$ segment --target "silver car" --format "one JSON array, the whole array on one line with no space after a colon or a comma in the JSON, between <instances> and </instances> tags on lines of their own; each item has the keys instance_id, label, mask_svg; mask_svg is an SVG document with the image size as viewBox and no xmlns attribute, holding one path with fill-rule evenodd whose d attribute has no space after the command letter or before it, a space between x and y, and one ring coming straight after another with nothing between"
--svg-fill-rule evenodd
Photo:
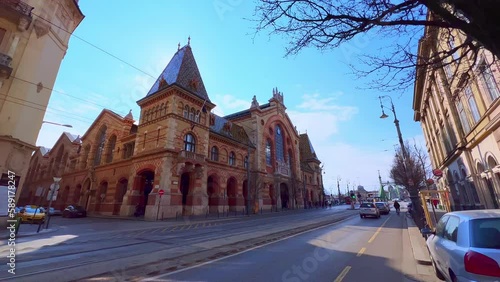
<instances>
[{"instance_id":1,"label":"silver car","mask_svg":"<svg viewBox=\"0 0 500 282\"><path fill-rule=\"evenodd\" d=\"M423 234L429 236L426 242L429 251L431 263L438 278L442 280L451 281L500 281L500 210L473 210L467 211L451 212L446 214L441 218L436 226L435 230L425 229L421 230Z\"/></svg>"},{"instance_id":2,"label":"silver car","mask_svg":"<svg viewBox=\"0 0 500 282\"><path fill-rule=\"evenodd\" d=\"M360 216L361 218L365 218L366 216L370 216L378 218L380 218L380 212L376 205L372 203L362 203L360 206L359 210Z\"/></svg>"}]
</instances>

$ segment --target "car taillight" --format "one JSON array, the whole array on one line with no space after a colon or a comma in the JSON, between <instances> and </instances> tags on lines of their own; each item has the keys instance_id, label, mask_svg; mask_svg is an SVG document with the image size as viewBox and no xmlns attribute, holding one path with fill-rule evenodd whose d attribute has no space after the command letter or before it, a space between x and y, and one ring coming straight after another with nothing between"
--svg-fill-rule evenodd
<instances>
[{"instance_id":1,"label":"car taillight","mask_svg":"<svg viewBox=\"0 0 500 282\"><path fill-rule=\"evenodd\" d=\"M468 272L485 276L500 277L500 268L497 262L493 259L477 252L472 251L468 251L464 257L464 262L465 270Z\"/></svg>"}]
</instances>

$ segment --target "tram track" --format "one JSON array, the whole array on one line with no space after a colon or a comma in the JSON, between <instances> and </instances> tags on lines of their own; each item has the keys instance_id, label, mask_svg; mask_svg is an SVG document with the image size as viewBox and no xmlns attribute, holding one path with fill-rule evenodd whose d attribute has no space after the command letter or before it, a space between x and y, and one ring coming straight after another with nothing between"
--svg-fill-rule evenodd
<instances>
[{"instance_id":1,"label":"tram track","mask_svg":"<svg viewBox=\"0 0 500 282\"><path fill-rule=\"evenodd\" d=\"M98 247L84 251L80 250L66 253L44 253L34 252L28 256L18 258L16 278L23 278L23 281L27 281L42 274L48 274L67 269L80 269L93 266L91 273L97 271L103 264L110 268L101 269L102 273L108 272L113 265L118 266L128 265L124 261L132 262L132 267L134 264L146 263L145 257L151 256L158 257L171 261L181 258L187 254L181 254L183 248L190 247L193 253L208 251L194 245L225 237L229 238L257 232L263 232L279 223L289 226L299 225L303 221L317 220L312 225L330 222L353 215L352 211L341 211L323 217L323 213L316 214L314 218L304 218L304 214L292 215L284 221L278 217L268 218L263 218L259 220L233 222L221 225L204 228L205 232L209 229L216 229L209 232L186 234L189 230L185 230L172 237L172 233L163 236L166 240L161 240L162 236L149 236L145 238L132 238L133 242L105 247ZM291 228L280 232L292 231L297 228L302 229L312 224L307 223L295 228ZM57 266L51 265L56 261L64 261L67 265L56 264ZM12 277L0 277L1 282ZM268 220L263 225L261 220ZM52 281L69 281L56 279Z\"/></svg>"}]
</instances>

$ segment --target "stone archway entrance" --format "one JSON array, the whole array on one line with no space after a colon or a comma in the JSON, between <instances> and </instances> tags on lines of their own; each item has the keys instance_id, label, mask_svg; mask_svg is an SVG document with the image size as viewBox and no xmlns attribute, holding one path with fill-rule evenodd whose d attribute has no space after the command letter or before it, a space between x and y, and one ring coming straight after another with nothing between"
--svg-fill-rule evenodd
<instances>
[{"instance_id":1,"label":"stone archway entrance","mask_svg":"<svg viewBox=\"0 0 500 282\"><path fill-rule=\"evenodd\" d=\"M90 206L91 194L91 183L90 179L87 179L84 183L82 187L83 191L83 193L81 193L82 197L80 199L80 205L84 207L86 211L89 211Z\"/></svg>"},{"instance_id":2,"label":"stone archway entrance","mask_svg":"<svg viewBox=\"0 0 500 282\"><path fill-rule=\"evenodd\" d=\"M285 183L281 183L280 186L281 208L282 207L283 209L288 208L290 208L290 203L291 205L290 198L288 187Z\"/></svg>"},{"instance_id":3,"label":"stone archway entrance","mask_svg":"<svg viewBox=\"0 0 500 282\"><path fill-rule=\"evenodd\" d=\"M208 201L209 211L210 213L214 212L215 213L219 211L219 206L224 203L222 202L221 204L220 189L218 178L216 175L212 175L208 177L207 182L207 187Z\"/></svg>"},{"instance_id":4,"label":"stone archway entrance","mask_svg":"<svg viewBox=\"0 0 500 282\"><path fill-rule=\"evenodd\" d=\"M121 178L116 185L115 196L113 211L113 215L119 215L120 213L121 206L123 202L123 199L127 191L128 185L128 180L125 178Z\"/></svg>"},{"instance_id":5,"label":"stone archway entrance","mask_svg":"<svg viewBox=\"0 0 500 282\"><path fill-rule=\"evenodd\" d=\"M227 185L226 187L227 191L227 195L229 210L232 211L236 211L237 209L237 182L235 178L233 177L232 177L227 180Z\"/></svg>"},{"instance_id":6,"label":"stone archway entrance","mask_svg":"<svg viewBox=\"0 0 500 282\"><path fill-rule=\"evenodd\" d=\"M185 215L189 213L187 207L191 205L188 200L188 196L190 192L191 180L190 173L186 172L185 172L181 175L180 188L180 189L182 197L182 202L181 200L182 206L182 214Z\"/></svg>"},{"instance_id":7,"label":"stone archway entrance","mask_svg":"<svg viewBox=\"0 0 500 282\"><path fill-rule=\"evenodd\" d=\"M141 172L137 175L140 181L135 185L139 185L138 189L139 193L132 201L132 205L136 206L135 216L144 216L146 207L148 204L148 197L153 189L154 178L155 176L154 171L150 170L146 170Z\"/></svg>"}]
</instances>

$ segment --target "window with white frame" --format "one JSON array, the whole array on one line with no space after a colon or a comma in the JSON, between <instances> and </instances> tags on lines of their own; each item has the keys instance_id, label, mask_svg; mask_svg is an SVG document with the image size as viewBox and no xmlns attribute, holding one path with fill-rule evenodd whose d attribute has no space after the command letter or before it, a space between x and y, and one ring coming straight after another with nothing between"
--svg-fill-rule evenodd
<instances>
[{"instance_id":1,"label":"window with white frame","mask_svg":"<svg viewBox=\"0 0 500 282\"><path fill-rule=\"evenodd\" d=\"M218 161L219 159L219 152L217 147L215 146L213 146L211 150L211 154L210 159L213 161Z\"/></svg>"},{"instance_id":2,"label":"window with white frame","mask_svg":"<svg viewBox=\"0 0 500 282\"><path fill-rule=\"evenodd\" d=\"M500 92L498 88L498 85L491 70L486 61L487 60L483 60L480 64L479 67L479 71L480 79L482 82L483 86L486 90L492 102L493 101L500 97Z\"/></svg>"},{"instance_id":3,"label":"window with white frame","mask_svg":"<svg viewBox=\"0 0 500 282\"><path fill-rule=\"evenodd\" d=\"M467 86L465 89L466 98L468 102L471 112L474 122L475 123L477 123L480 119L480 115L479 110L476 103L472 90L470 86Z\"/></svg>"},{"instance_id":4,"label":"window with white frame","mask_svg":"<svg viewBox=\"0 0 500 282\"><path fill-rule=\"evenodd\" d=\"M459 99L461 98L457 98L456 101L456 105L460 120L465 134L467 134L471 129L467 116L465 109L461 100Z\"/></svg>"},{"instance_id":5,"label":"window with white frame","mask_svg":"<svg viewBox=\"0 0 500 282\"><path fill-rule=\"evenodd\" d=\"M184 150L187 151L191 152L195 152L195 139L193 135L191 134L186 134L184 140Z\"/></svg>"},{"instance_id":6,"label":"window with white frame","mask_svg":"<svg viewBox=\"0 0 500 282\"><path fill-rule=\"evenodd\" d=\"M229 159L229 165L234 166L236 162L236 157L234 152L230 152Z\"/></svg>"}]
</instances>

